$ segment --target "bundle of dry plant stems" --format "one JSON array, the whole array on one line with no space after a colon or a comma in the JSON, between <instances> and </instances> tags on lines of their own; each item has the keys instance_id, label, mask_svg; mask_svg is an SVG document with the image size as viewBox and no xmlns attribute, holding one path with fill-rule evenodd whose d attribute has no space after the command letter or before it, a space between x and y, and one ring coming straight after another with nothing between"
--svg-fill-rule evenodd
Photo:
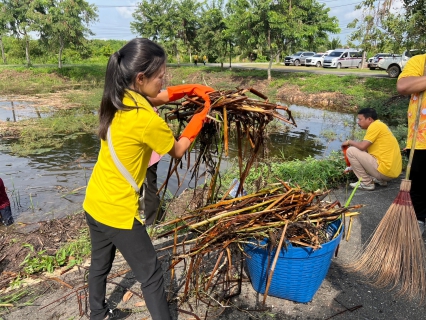
<instances>
[{"instance_id":1,"label":"bundle of dry plant stems","mask_svg":"<svg viewBox=\"0 0 426 320\"><path fill-rule=\"evenodd\" d=\"M269 246L275 247L289 244L317 249L324 243L331 240L326 230L329 223L358 213L352 211L360 206L342 207L338 201L330 203L322 200L328 195L328 191L307 192L278 179L276 184L255 191L255 193L242 196L244 182L264 142L266 125L275 118L292 125L296 125L288 107L270 103L266 96L251 88L210 92L211 106L209 117L211 121L205 124L199 136L200 150L194 165L187 168L195 178L204 175L199 173L202 163L210 168L211 180L197 208L172 221L158 225L156 230L169 230L155 236L159 238L174 235L174 244L166 248L173 251L170 267L173 280L176 276L175 268L184 261L182 278L177 280L184 288L179 297L182 303L189 301L190 296L211 306L212 302L221 303L240 293L242 277L242 262L244 258L244 244L257 239L269 239ZM240 183L235 198L228 197L234 185L219 196L219 168L222 154L228 155L230 127L235 130L238 148L239 179ZM192 115L204 106L204 101L197 97L187 97L185 101L166 115L169 120L177 119L183 123L189 121ZM177 171L179 160L170 164L168 178ZM262 101L250 98L246 95L249 91L264 100ZM244 145L249 147L245 160L243 154ZM278 110L287 112L286 118ZM162 186L167 186L168 180Z\"/></svg>"}]
</instances>

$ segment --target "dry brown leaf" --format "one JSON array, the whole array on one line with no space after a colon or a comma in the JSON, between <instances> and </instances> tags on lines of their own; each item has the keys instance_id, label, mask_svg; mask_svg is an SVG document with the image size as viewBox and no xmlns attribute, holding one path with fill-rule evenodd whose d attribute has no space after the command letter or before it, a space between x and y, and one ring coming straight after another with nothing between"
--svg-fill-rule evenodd
<instances>
[{"instance_id":1,"label":"dry brown leaf","mask_svg":"<svg viewBox=\"0 0 426 320\"><path fill-rule=\"evenodd\" d=\"M142 307L146 305L145 301L143 300L135 303L135 307Z\"/></svg>"},{"instance_id":2,"label":"dry brown leaf","mask_svg":"<svg viewBox=\"0 0 426 320\"><path fill-rule=\"evenodd\" d=\"M133 293L129 291L127 291L124 295L122 299L125 303L130 300L130 299L133 295Z\"/></svg>"}]
</instances>

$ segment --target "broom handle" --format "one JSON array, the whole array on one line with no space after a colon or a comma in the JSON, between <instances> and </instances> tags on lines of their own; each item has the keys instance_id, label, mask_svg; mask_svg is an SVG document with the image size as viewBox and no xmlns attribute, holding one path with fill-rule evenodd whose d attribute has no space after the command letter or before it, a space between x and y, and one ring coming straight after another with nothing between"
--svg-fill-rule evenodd
<instances>
[{"instance_id":1,"label":"broom handle","mask_svg":"<svg viewBox=\"0 0 426 320\"><path fill-rule=\"evenodd\" d=\"M409 179L411 168L411 166L415 148L415 145L417 137L417 133L420 117L423 96L424 92L421 92L419 96L418 106L417 109L415 122L414 126L412 142L406 172L406 180L410 180ZM425 71L426 69L426 64L425 66Z\"/></svg>"}]
</instances>

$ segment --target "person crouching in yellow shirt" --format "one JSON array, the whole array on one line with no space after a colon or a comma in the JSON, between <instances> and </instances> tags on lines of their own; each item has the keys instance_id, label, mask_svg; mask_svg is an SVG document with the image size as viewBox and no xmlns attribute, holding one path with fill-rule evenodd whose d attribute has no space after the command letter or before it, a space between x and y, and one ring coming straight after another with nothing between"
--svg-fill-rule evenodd
<instances>
[{"instance_id":1,"label":"person crouching in yellow shirt","mask_svg":"<svg viewBox=\"0 0 426 320\"><path fill-rule=\"evenodd\" d=\"M370 191L375 189L375 182L382 186L386 186L388 181L398 177L401 173L402 169L402 159L399 144L387 125L379 120L375 109L369 108L364 108L359 111L357 117L358 126L367 131L362 141L346 140L341 146L349 146L346 153L352 169L354 173L361 181L359 188ZM357 183L351 183L350 185L353 189Z\"/></svg>"}]
</instances>

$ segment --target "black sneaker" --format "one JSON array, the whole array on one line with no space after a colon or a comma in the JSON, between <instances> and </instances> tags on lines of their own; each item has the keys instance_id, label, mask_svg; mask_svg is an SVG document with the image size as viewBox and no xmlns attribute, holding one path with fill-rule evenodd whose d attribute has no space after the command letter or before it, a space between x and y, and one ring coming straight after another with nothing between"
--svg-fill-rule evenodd
<instances>
[{"instance_id":1,"label":"black sneaker","mask_svg":"<svg viewBox=\"0 0 426 320\"><path fill-rule=\"evenodd\" d=\"M107 314L104 320L113 319L125 319L131 315L131 310L125 309L109 309Z\"/></svg>"}]
</instances>

